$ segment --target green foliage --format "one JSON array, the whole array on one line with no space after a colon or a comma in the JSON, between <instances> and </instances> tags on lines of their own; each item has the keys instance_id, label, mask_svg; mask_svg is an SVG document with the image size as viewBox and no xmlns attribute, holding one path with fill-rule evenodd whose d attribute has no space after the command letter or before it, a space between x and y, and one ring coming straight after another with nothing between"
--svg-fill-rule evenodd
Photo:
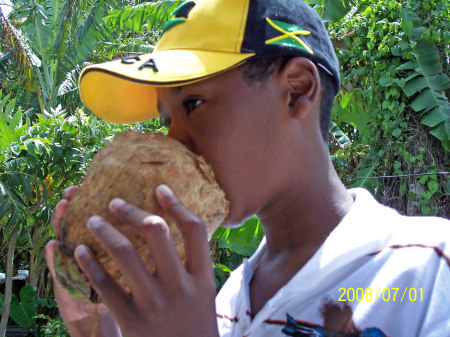
<instances>
[{"instance_id":1,"label":"green foliage","mask_svg":"<svg viewBox=\"0 0 450 337\"><path fill-rule=\"evenodd\" d=\"M321 17L324 22L337 22L353 12L357 9L356 1L348 0L306 0L306 2L313 6L316 11Z\"/></svg>"},{"instance_id":2,"label":"green foliage","mask_svg":"<svg viewBox=\"0 0 450 337\"><path fill-rule=\"evenodd\" d=\"M170 14L179 4L181 0L164 0L160 1L150 1L146 2L138 1L128 2L126 6L110 10L104 20L104 24L110 31L115 32L114 39L100 43L98 44L96 56L91 56L91 61L96 62L100 62L121 57L125 55L133 54L148 53L152 52L160 33L161 29L170 18Z\"/></svg>"},{"instance_id":3,"label":"green foliage","mask_svg":"<svg viewBox=\"0 0 450 337\"><path fill-rule=\"evenodd\" d=\"M62 320L60 317L54 318L44 314L38 314L38 307L45 307L49 309L57 307L54 299L50 298L37 298L35 292L37 291L29 285L25 285L21 289L19 294L20 300L13 294L12 296L10 318L22 328L29 329L34 327L39 323L39 329L36 336L69 336L66 324ZM3 299L4 295L0 293L0 306L3 306Z\"/></svg>"},{"instance_id":4,"label":"green foliage","mask_svg":"<svg viewBox=\"0 0 450 337\"><path fill-rule=\"evenodd\" d=\"M0 222L1 239L0 246L2 251L6 250L12 232L19 231L20 235L15 251L20 255L28 257L25 261L29 268L31 285L37 287L38 296L48 297L50 289L46 284L45 273L44 248L47 241L54 236L50 223L50 215L65 188L71 185L79 184L95 153L108 142L116 132L131 128L142 131L167 132L158 119L129 126L119 126L100 121L94 116L85 114L82 109L77 109L74 115L70 115L59 107L36 115L32 120L16 106L16 100L9 95L3 98L0 90L0 126L2 130L0 134Z\"/></svg>"},{"instance_id":5,"label":"green foliage","mask_svg":"<svg viewBox=\"0 0 450 337\"><path fill-rule=\"evenodd\" d=\"M32 191L41 188L46 193L43 182L37 177L35 177L27 172L22 172L16 167L20 164L16 160L11 160L11 155L14 156L21 152L20 140L28 125L28 120L23 126L22 119L22 112L20 108L15 110L16 99L10 100L10 95L3 98L0 90L0 129L2 131L0 134L0 168L0 198L1 202L0 211L0 221L3 222L2 219L6 218L5 226L9 228L18 222L22 222L25 217L26 211L25 199L32 199ZM23 148L27 150L33 147L32 143L35 142L40 146L45 147L46 142L38 138L30 138L27 143L23 142ZM22 190L19 190L18 186L22 186Z\"/></svg>"},{"instance_id":6,"label":"green foliage","mask_svg":"<svg viewBox=\"0 0 450 337\"><path fill-rule=\"evenodd\" d=\"M219 255L213 265L216 283L217 292L225 282L232 270L241 264L244 257L249 257L256 251L264 235L260 221L255 215L253 217L247 220L241 227L232 229L219 227L211 238L217 242L218 254Z\"/></svg>"},{"instance_id":7,"label":"green foliage","mask_svg":"<svg viewBox=\"0 0 450 337\"><path fill-rule=\"evenodd\" d=\"M215 275L216 291L219 291L220 289L226 281L228 279L229 275L232 271L228 266L218 263L214 263L213 266L213 270Z\"/></svg>"},{"instance_id":8,"label":"green foliage","mask_svg":"<svg viewBox=\"0 0 450 337\"><path fill-rule=\"evenodd\" d=\"M39 337L57 337L55 336L62 337L70 337L67 327L66 323L63 321L61 317L54 318L47 315L41 314L37 315L37 319L45 321L40 326L36 336Z\"/></svg>"},{"instance_id":9,"label":"green foliage","mask_svg":"<svg viewBox=\"0 0 450 337\"><path fill-rule=\"evenodd\" d=\"M415 71L405 79L398 83L408 97L415 96L410 106L415 112L420 112L423 117L422 123L431 127L430 133L440 140L443 146L446 150L450 151L450 104L444 92L450 88L450 81L447 75L443 73L439 54L434 44L433 39L429 30L423 26L418 17L409 7L402 10L403 18L403 27L406 34L409 38L415 55L415 60L406 63L398 67L399 70L406 70L411 69ZM402 55L401 50L395 50L398 56ZM439 31L437 37L439 39Z\"/></svg>"},{"instance_id":10,"label":"green foliage","mask_svg":"<svg viewBox=\"0 0 450 337\"><path fill-rule=\"evenodd\" d=\"M161 30L166 22L168 21L173 10L180 4L181 0L164 0L162 1L152 1L141 3L110 11L108 15L105 18L105 22L108 28L113 30L116 29L140 33L144 31L155 30Z\"/></svg>"},{"instance_id":11,"label":"green foliage","mask_svg":"<svg viewBox=\"0 0 450 337\"><path fill-rule=\"evenodd\" d=\"M25 329L32 328L36 322L37 308L35 292L31 286L27 285L22 287L20 291L20 302L17 298L15 294L12 294L11 301L10 312L10 316L14 322ZM3 306L3 294L0 294L0 305Z\"/></svg>"},{"instance_id":12,"label":"green foliage","mask_svg":"<svg viewBox=\"0 0 450 337\"><path fill-rule=\"evenodd\" d=\"M241 227L234 229L218 228L212 238L219 238L219 248L228 248L237 253L243 256L249 257L255 252L264 234L259 219L255 216L247 220Z\"/></svg>"},{"instance_id":13,"label":"green foliage","mask_svg":"<svg viewBox=\"0 0 450 337\"><path fill-rule=\"evenodd\" d=\"M334 163L342 177L358 177L349 181L348 187L365 186L378 196L380 200L407 214L447 214L448 176L436 174L433 184L427 185L424 178L409 175L445 171L448 166L445 161L447 155L449 135L447 127L449 120L449 103L446 94L450 86L446 72L448 68L448 35L448 7L444 1L434 0L430 2L410 1L360 1L358 10L354 15L329 26L329 34L339 47L337 51L342 67L342 87L333 111L333 120L338 128L346 134L351 143L339 143L333 135L331 149ZM373 176L390 176L407 175L402 177L372 179ZM426 129L435 137L427 136ZM436 137L440 142L436 144Z\"/></svg>"},{"instance_id":14,"label":"green foliage","mask_svg":"<svg viewBox=\"0 0 450 337\"><path fill-rule=\"evenodd\" d=\"M38 97L41 111L57 107L57 98L73 94L77 87L77 77L82 65L88 58L97 43L112 38L111 32L103 27L102 21L109 8L105 2L100 0L76 2L72 0L47 0L43 1L33 0L13 0L14 8L10 16L11 21L2 24L11 26L8 34L20 47L18 52L14 53L14 57L21 68L25 69L24 78L24 85L27 89L38 93ZM114 4L112 0L108 5Z\"/></svg>"}]
</instances>

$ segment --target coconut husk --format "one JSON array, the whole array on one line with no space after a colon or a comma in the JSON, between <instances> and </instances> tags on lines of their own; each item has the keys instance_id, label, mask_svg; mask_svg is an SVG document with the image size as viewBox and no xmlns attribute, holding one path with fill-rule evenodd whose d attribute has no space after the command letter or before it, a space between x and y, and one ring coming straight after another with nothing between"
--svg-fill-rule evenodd
<instances>
[{"instance_id":1,"label":"coconut husk","mask_svg":"<svg viewBox=\"0 0 450 337\"><path fill-rule=\"evenodd\" d=\"M161 184L166 184L189 210L201 218L207 226L209 238L227 215L228 205L225 195L216 182L211 168L202 157L197 156L176 140L158 134L127 131L116 135L111 143L100 150L94 158L82 183L70 202L62 221L62 227L58 238L59 244L55 254L55 265L58 281L64 285L75 298L85 301L98 302L87 280L78 267L73 255L75 247L80 244L86 245L94 251L98 259L119 284L129 290L121 273L97 240L87 230L86 224L90 216L99 215L109 222L130 240L150 272L155 270L151 256L144 240L131 227L118 221L108 210L108 203L114 198L120 198L150 213L163 217L167 222L180 258L184 261L184 249L181 235L175 223L160 207L155 197L155 188Z\"/></svg>"}]
</instances>

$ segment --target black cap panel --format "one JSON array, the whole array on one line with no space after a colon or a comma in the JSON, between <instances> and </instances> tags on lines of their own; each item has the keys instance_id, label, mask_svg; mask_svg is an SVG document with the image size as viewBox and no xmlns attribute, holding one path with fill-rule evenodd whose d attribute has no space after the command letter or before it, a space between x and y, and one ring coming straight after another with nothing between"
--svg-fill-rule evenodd
<instances>
[{"instance_id":1,"label":"black cap panel","mask_svg":"<svg viewBox=\"0 0 450 337\"><path fill-rule=\"evenodd\" d=\"M340 82L339 65L334 49L327 32L318 14L308 5L302 1L282 0L273 1L267 0L250 0L249 10L241 52L254 53L258 56L269 56L296 55L306 57L329 72L333 77L335 85L335 94L339 91Z\"/></svg>"}]
</instances>

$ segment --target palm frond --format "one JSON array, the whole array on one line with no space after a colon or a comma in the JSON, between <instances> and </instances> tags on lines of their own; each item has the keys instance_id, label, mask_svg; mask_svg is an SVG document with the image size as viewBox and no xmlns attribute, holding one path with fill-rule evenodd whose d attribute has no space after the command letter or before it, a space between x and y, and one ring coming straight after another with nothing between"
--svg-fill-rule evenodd
<instances>
[{"instance_id":1,"label":"palm frond","mask_svg":"<svg viewBox=\"0 0 450 337\"><path fill-rule=\"evenodd\" d=\"M35 55L23 36L7 19L0 8L0 45L4 52L1 56L1 61L0 72L5 73L8 69L7 64L14 63L16 73L20 74L22 78L22 85L28 90L36 92L37 90L37 83L34 74L35 68L40 66L40 59Z\"/></svg>"},{"instance_id":2,"label":"palm frond","mask_svg":"<svg viewBox=\"0 0 450 337\"><path fill-rule=\"evenodd\" d=\"M151 30L160 30L169 19L171 14L176 7L180 4L180 0L163 0L161 1L149 2L111 11L109 15L105 19L106 25L111 29L118 29L122 31L137 32L141 32Z\"/></svg>"},{"instance_id":3,"label":"palm frond","mask_svg":"<svg viewBox=\"0 0 450 337\"><path fill-rule=\"evenodd\" d=\"M408 8L403 10L403 17L405 30L411 40L416 42L414 47L415 59L400 66L396 69L403 70L410 69L415 71L409 77L400 82L400 85L405 94L413 99L410 105L411 108L422 115L422 124L431 127L430 133L441 141L442 146L448 151L450 151L450 103L445 94L446 90L450 89L450 79L443 71L438 52L432 40L426 36L422 36L426 29L421 23L419 17L410 9Z\"/></svg>"}]
</instances>

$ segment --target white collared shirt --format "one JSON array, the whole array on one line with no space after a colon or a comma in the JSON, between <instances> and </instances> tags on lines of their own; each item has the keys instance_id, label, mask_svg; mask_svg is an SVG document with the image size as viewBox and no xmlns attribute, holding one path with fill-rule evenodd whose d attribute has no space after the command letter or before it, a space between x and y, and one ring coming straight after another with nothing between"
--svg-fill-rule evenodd
<instances>
[{"instance_id":1,"label":"white collared shirt","mask_svg":"<svg viewBox=\"0 0 450 337\"><path fill-rule=\"evenodd\" d=\"M355 200L351 209L310 260L298 271L296 275L271 298L252 320L248 287L254 272L266 248L265 239L254 255L234 271L216 298L217 317L220 335L224 337L328 336L401 337L445 337L450 335L450 220L433 217L408 217L400 215L394 210L378 203L368 191L361 188L349 190ZM331 333L338 331L345 334L338 335Z\"/></svg>"}]
</instances>

